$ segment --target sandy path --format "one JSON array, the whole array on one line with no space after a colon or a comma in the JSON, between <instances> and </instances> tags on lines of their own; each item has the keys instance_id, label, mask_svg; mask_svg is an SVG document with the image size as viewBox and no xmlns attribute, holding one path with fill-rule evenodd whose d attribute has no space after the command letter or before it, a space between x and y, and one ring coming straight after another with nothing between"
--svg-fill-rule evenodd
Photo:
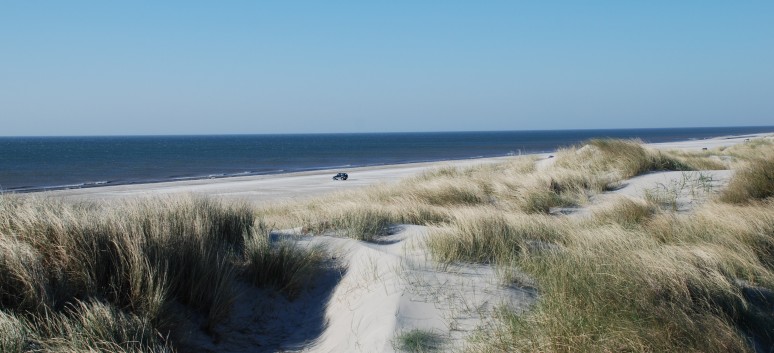
<instances>
[{"instance_id":1,"label":"sandy path","mask_svg":"<svg viewBox=\"0 0 774 353\"><path fill-rule=\"evenodd\" d=\"M435 336L441 351L447 351L453 347L461 347L468 335L476 329L489 324L494 310L503 304L518 312L526 309L535 301L536 293L528 289L502 286L492 266L476 265L461 265L442 268L428 258L421 244L427 233L427 227L403 225L397 234L380 238L375 242L362 242L344 238L317 237L315 240L342 254L348 270L332 294L326 309L326 319L328 326L321 336L305 348L303 352L394 352L399 344L395 338L412 330L421 330Z\"/></svg>"}]
</instances>

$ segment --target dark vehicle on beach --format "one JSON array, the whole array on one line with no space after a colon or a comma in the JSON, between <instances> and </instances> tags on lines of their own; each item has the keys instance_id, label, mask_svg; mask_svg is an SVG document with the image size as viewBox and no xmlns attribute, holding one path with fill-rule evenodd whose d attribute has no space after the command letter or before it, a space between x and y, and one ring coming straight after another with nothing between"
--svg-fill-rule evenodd
<instances>
[{"instance_id":1,"label":"dark vehicle on beach","mask_svg":"<svg viewBox=\"0 0 774 353\"><path fill-rule=\"evenodd\" d=\"M333 177L333 180L347 180L348 178L348 174L346 173L339 173Z\"/></svg>"}]
</instances>

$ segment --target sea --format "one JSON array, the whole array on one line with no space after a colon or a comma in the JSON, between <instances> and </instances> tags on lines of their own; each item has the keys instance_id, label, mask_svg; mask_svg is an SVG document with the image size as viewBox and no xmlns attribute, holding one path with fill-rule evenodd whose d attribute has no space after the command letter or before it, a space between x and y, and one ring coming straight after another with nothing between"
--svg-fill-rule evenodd
<instances>
[{"instance_id":1,"label":"sea","mask_svg":"<svg viewBox=\"0 0 774 353\"><path fill-rule=\"evenodd\" d=\"M646 142L666 142L768 132L774 132L774 126L762 127L733 127L687 128L519 131L315 134L245 135L41 137L0 137L0 192L28 192L101 186L285 173L329 169L346 172L348 168L445 160L454 160L548 152L595 138L636 138Z\"/></svg>"}]
</instances>

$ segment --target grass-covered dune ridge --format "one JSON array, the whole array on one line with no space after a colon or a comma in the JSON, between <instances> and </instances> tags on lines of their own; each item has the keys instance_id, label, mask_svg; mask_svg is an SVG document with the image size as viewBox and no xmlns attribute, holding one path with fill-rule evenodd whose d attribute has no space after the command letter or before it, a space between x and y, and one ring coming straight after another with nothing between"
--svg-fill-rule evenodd
<instances>
[{"instance_id":1,"label":"grass-covered dune ridge","mask_svg":"<svg viewBox=\"0 0 774 353\"><path fill-rule=\"evenodd\" d=\"M774 327L771 311L774 278L771 265L774 253L774 203L764 194L746 193L739 202L728 203L727 197L736 187L756 180L752 189L759 190L772 186L766 158L774 153L770 139L693 153L651 150L642 146L638 141L598 140L556 152L553 163L542 165L529 156L505 163L464 169L444 168L407 180L395 186L379 186L352 193L339 194L307 204L264 210L267 218L286 225L303 224L309 232L340 231L360 239L368 239L389 223L412 223L432 226L427 250L440 262L492 263L502 268L505 280L536 286L541 294L537 306L525 315L502 312L500 331L486 333L468 350L482 352L539 351L687 351L708 352L751 351L753 343L771 347ZM692 213L677 213L649 200L623 198L606 207L597 208L589 218L548 214L555 207L586 207L600 193L616 189L623 181L636 175L669 170L683 171L730 168L742 170L727 189L698 206ZM517 275L513 272L525 272L530 279Z\"/></svg>"},{"instance_id":2,"label":"grass-covered dune ridge","mask_svg":"<svg viewBox=\"0 0 774 353\"><path fill-rule=\"evenodd\" d=\"M774 200L764 193L737 190L766 190L774 185L769 160L757 157L757 151L744 156L736 156L734 162L743 168L717 200L708 201L692 213L680 214L661 209L653 203L623 199L589 217L520 216L505 210L489 209L478 214L466 211L448 224L436 228L428 243L431 252L440 260L469 262L494 261L501 266L523 270L534 280L541 293L537 306L524 316L503 312L500 330L485 334L470 350L483 352L526 351L685 351L708 352L751 351L751 342L769 348L774 342L774 315L771 310L774 300ZM666 166L684 169L691 164L658 161L645 169L642 164L624 160L622 168L609 165L614 159L597 163L590 157L581 160L591 179L617 172L625 177ZM578 148L558 154L557 165L565 169L569 164L562 159L568 155L575 159ZM735 195L728 204L729 194Z\"/></svg>"},{"instance_id":3,"label":"grass-covered dune ridge","mask_svg":"<svg viewBox=\"0 0 774 353\"><path fill-rule=\"evenodd\" d=\"M383 229L384 225L392 223L430 224L447 223L452 220L455 209L485 206L515 213L548 213L552 207L586 205L591 196L617 187L620 182L633 176L651 171L722 169L736 167L753 156L771 151L770 143L756 143L756 147L734 147L696 153L658 151L646 148L638 140L592 140L587 143L558 151L552 164L539 168L534 156L514 158L504 162L459 169L450 167L432 170L394 185L380 185L321 197L311 201L264 208L259 212L268 222L281 228L303 227L315 235L330 230L345 231L351 236L364 239Z\"/></svg>"},{"instance_id":4,"label":"grass-covered dune ridge","mask_svg":"<svg viewBox=\"0 0 774 353\"><path fill-rule=\"evenodd\" d=\"M431 251L446 261L479 261L487 255L502 266L519 268L533 278L541 296L535 308L523 316L505 313L500 331L487 335L473 351L692 351L713 352L750 350L746 338L752 336L770 346L774 319L770 310L772 302L774 246L774 205L770 202L745 206L710 203L689 216L660 212L644 217L629 218L630 201L621 201L603 216L583 219L561 218L547 222L532 220L528 232L513 232L525 228L525 221L513 219L487 234L479 218L461 219L451 225L438 229L430 244ZM474 238L485 238L489 244L472 247L468 245ZM553 245L538 248L529 244L543 242ZM479 224L477 233L470 232L471 224ZM636 212L647 215L649 211Z\"/></svg>"},{"instance_id":5,"label":"grass-covered dune ridge","mask_svg":"<svg viewBox=\"0 0 774 353\"><path fill-rule=\"evenodd\" d=\"M40 349L46 351L171 351L177 338L174 328L184 317L181 307L199 317L204 328L210 330L228 315L235 296L234 281L244 281L259 285L272 285L291 293L303 284L302 271L308 274L316 255L284 245L269 245L265 229L246 205L229 205L211 200L190 197L160 199L130 202L105 207L91 204L68 204L54 201L2 195L0 204L0 350L10 352Z\"/></svg>"}]
</instances>

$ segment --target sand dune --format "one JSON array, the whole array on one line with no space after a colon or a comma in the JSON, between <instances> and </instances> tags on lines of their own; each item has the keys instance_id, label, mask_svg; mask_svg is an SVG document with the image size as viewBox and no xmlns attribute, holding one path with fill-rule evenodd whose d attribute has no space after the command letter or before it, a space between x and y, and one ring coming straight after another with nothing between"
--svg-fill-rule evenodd
<instances>
[{"instance_id":1,"label":"sand dune","mask_svg":"<svg viewBox=\"0 0 774 353\"><path fill-rule=\"evenodd\" d=\"M428 232L424 226L396 225L391 234L366 242L337 237L333 234L310 237L289 231L276 235L290 237L305 246L325 246L333 256L332 264L302 296L293 301L271 295L256 289L246 289L235 307L235 314L218 328L217 342L193 328L192 350L220 352L266 351L321 352L393 352L398 350L400 335L419 330L436 337L438 348L445 350L461 346L470 334L491 324L492 310L503 304L517 311L527 310L537 297L535 290L501 285L492 266L477 265L442 266L432 261L421 245ZM107 200L117 198L189 193L244 200L257 204L308 198L328 192L397 181L429 169L447 165L462 166L501 161L503 157L486 159L350 169L350 181L340 182L330 180L332 170L293 174L108 187L50 192L48 196L70 199ZM642 175L623 182L617 190L596 196L588 207L572 211L580 214L596 207L604 207L617 197L640 199L651 197L660 190L674 196L677 210L688 210L701 200L702 194L696 187L707 183L708 190L721 188L732 175L732 171L703 171L699 172L664 172ZM654 148L696 150L742 143L751 136L649 145ZM555 160L544 153L536 162L538 168L547 168ZM258 319L268 316L282 319L265 321Z\"/></svg>"}]
</instances>

